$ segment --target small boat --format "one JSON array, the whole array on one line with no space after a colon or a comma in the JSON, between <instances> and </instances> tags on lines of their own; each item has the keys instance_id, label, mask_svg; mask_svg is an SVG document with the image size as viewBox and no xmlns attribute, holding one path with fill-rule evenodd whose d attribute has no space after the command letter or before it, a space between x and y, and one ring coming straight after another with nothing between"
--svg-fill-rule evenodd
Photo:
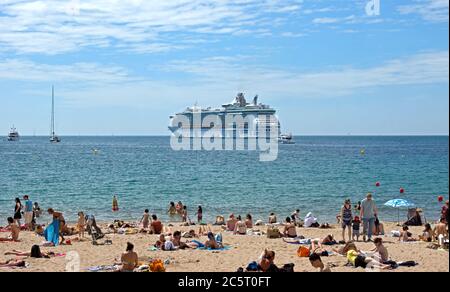
<instances>
[{"instance_id":1,"label":"small boat","mask_svg":"<svg viewBox=\"0 0 450 292\"><path fill-rule=\"evenodd\" d=\"M10 133L8 135L8 141L15 142L13 141L18 141L20 137L18 132L14 126L11 129Z\"/></svg>"},{"instance_id":2,"label":"small boat","mask_svg":"<svg viewBox=\"0 0 450 292\"><path fill-rule=\"evenodd\" d=\"M61 140L55 133L55 119L54 102L54 88L52 85L52 112L51 123L51 127L50 142L53 143L60 143L61 141Z\"/></svg>"},{"instance_id":3,"label":"small boat","mask_svg":"<svg viewBox=\"0 0 450 292\"><path fill-rule=\"evenodd\" d=\"M278 138L278 142L281 144L295 144L295 141L293 139L293 135L291 134L283 134Z\"/></svg>"}]
</instances>

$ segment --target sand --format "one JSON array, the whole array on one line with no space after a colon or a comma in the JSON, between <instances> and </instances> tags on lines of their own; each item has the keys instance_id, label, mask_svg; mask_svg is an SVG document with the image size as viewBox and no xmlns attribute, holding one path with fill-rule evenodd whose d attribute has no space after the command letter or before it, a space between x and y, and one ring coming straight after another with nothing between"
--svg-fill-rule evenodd
<instances>
[{"instance_id":1,"label":"sand","mask_svg":"<svg viewBox=\"0 0 450 292\"><path fill-rule=\"evenodd\" d=\"M148 248L154 244L159 237L155 235L141 234L130 235L108 234L106 239L112 240L113 245L95 246L89 241L79 242L73 241L77 236L67 237L72 240L72 245L47 248L41 250L69 254L75 251L80 257L80 270L85 272L88 267L103 265L110 265L117 262L128 241L136 245L135 251L139 254L141 260L145 263L152 259L170 260L170 264L166 266L168 272L234 272L240 267L246 267L248 263L256 260L265 248L276 251L275 263L280 266L287 263L295 263L295 272L314 272L307 258L299 258L296 253L298 245L287 244L281 239L269 239L265 236L247 236L235 235L225 232L223 234L225 245L231 246L230 250L222 251L182 250L173 252L155 251L149 251ZM398 239L388 236L382 236L392 259L396 261L414 260L420 264L411 268L402 267L392 272L449 272L449 251L427 249L428 243L423 242L407 243L399 243ZM50 259L33 259L27 258L28 267L19 269L0 268L0 272L16 271L23 272L61 272L66 271L66 267L70 267L70 262L66 255ZM0 261L15 258L14 256L4 256L5 251L14 249L29 251L32 245L41 243L44 239L31 232L21 232L21 242L15 243L0 243ZM341 229L337 225L330 229L316 229L298 228L298 234L310 238L323 237L331 232L340 241ZM362 268L356 269L345 265L347 261L344 257L335 255L323 259L325 263L334 264L333 272L365 272ZM359 249L367 251L373 248L373 244L358 242L357 245ZM385 228L387 232L400 229L393 223L385 223ZM421 233L423 227L413 227L409 230L416 236ZM188 231L190 227L179 227L180 223L174 223L173 230ZM5 237L8 233L0 233L0 237ZM205 241L206 237L202 237L200 241ZM266 227L258 227L265 231ZM218 227L213 228L217 231Z\"/></svg>"}]
</instances>

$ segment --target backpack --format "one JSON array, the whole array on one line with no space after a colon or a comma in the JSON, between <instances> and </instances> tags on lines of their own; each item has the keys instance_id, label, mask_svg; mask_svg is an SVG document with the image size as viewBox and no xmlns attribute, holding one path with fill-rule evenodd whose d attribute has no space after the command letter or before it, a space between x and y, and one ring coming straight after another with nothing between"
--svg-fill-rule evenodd
<instances>
[{"instance_id":1,"label":"backpack","mask_svg":"<svg viewBox=\"0 0 450 292\"><path fill-rule=\"evenodd\" d=\"M304 246L300 246L297 252L297 255L300 257L308 257L310 256L310 252L309 248L308 248Z\"/></svg>"}]
</instances>

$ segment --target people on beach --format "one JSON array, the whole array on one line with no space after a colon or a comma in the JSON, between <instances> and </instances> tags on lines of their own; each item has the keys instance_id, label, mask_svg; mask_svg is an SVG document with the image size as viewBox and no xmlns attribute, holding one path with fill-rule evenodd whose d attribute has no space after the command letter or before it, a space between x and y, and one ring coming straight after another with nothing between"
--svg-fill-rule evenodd
<instances>
[{"instance_id":1,"label":"people on beach","mask_svg":"<svg viewBox=\"0 0 450 292\"><path fill-rule=\"evenodd\" d=\"M309 257L309 260L312 266L318 270L320 272L331 272L331 269L329 265L326 265L322 262L321 257L320 255L316 253L312 253Z\"/></svg>"},{"instance_id":2,"label":"people on beach","mask_svg":"<svg viewBox=\"0 0 450 292\"><path fill-rule=\"evenodd\" d=\"M237 220L237 221L235 225L235 229L233 230L234 234L242 235L246 235L247 233L247 226L245 222L246 221L243 221L241 216L240 215L236 218Z\"/></svg>"},{"instance_id":3,"label":"people on beach","mask_svg":"<svg viewBox=\"0 0 450 292\"><path fill-rule=\"evenodd\" d=\"M250 229L254 228L253 227L253 219L251 214L247 214L246 217L245 223L247 228Z\"/></svg>"},{"instance_id":4,"label":"people on beach","mask_svg":"<svg viewBox=\"0 0 450 292\"><path fill-rule=\"evenodd\" d=\"M389 253L387 249L384 245L382 238L379 237L374 239L374 243L375 247L372 251L373 252L377 253L377 254L381 260L381 263L387 263L389 260Z\"/></svg>"},{"instance_id":5,"label":"people on beach","mask_svg":"<svg viewBox=\"0 0 450 292\"><path fill-rule=\"evenodd\" d=\"M51 208L50 207L47 211L49 215L51 215L53 219L53 221L58 221L59 231L54 231L57 232L58 232L60 237L61 237L61 244L63 244L65 240L64 236L64 232L65 232L67 228L66 226L66 222L62 212L58 212Z\"/></svg>"},{"instance_id":6,"label":"people on beach","mask_svg":"<svg viewBox=\"0 0 450 292\"><path fill-rule=\"evenodd\" d=\"M181 216L182 214L182 222L184 223L188 222L188 212L186 204L184 207L183 205Z\"/></svg>"},{"instance_id":7,"label":"people on beach","mask_svg":"<svg viewBox=\"0 0 450 292\"><path fill-rule=\"evenodd\" d=\"M347 199L341 208L340 217L341 218L342 234L343 241L345 242L345 234L347 228L348 234L348 241L352 240L352 221L353 217L352 212L352 208L350 199Z\"/></svg>"},{"instance_id":8,"label":"people on beach","mask_svg":"<svg viewBox=\"0 0 450 292\"><path fill-rule=\"evenodd\" d=\"M270 213L268 221L269 224L274 224L278 223L277 219L277 215L276 217L275 213Z\"/></svg>"},{"instance_id":9,"label":"people on beach","mask_svg":"<svg viewBox=\"0 0 450 292\"><path fill-rule=\"evenodd\" d=\"M149 228L150 220L150 216L149 212L151 212L147 209L145 209L144 213L141 219L139 224L143 224L142 225L144 229L148 229Z\"/></svg>"},{"instance_id":10,"label":"people on beach","mask_svg":"<svg viewBox=\"0 0 450 292\"><path fill-rule=\"evenodd\" d=\"M419 235L419 240L426 242L431 242L434 240L435 236L434 237L434 232L430 224L428 222L426 225L425 223L425 228L422 233L422 235Z\"/></svg>"},{"instance_id":11,"label":"people on beach","mask_svg":"<svg viewBox=\"0 0 450 292\"><path fill-rule=\"evenodd\" d=\"M236 224L238 221L235 217L235 215L234 214L230 214L229 219L227 219L226 224L225 230L227 231L234 232L235 228L236 228Z\"/></svg>"},{"instance_id":12,"label":"people on beach","mask_svg":"<svg viewBox=\"0 0 450 292\"><path fill-rule=\"evenodd\" d=\"M207 236L208 238L208 240L204 243L205 248L214 250L222 248L222 247L221 243L217 242L217 241L213 233L211 232L209 232Z\"/></svg>"},{"instance_id":13,"label":"people on beach","mask_svg":"<svg viewBox=\"0 0 450 292\"><path fill-rule=\"evenodd\" d=\"M121 259L121 266L120 271L123 272L133 272L138 266L138 255L134 250L134 246L132 243L128 242L127 244L126 251L122 254Z\"/></svg>"},{"instance_id":14,"label":"people on beach","mask_svg":"<svg viewBox=\"0 0 450 292\"><path fill-rule=\"evenodd\" d=\"M361 202L361 206L360 217L362 219L363 223L363 241L366 241L366 235L368 241L371 241L373 231L375 224L375 220L378 212L375 201L373 199L373 195L370 193L368 193L365 199Z\"/></svg>"},{"instance_id":15,"label":"people on beach","mask_svg":"<svg viewBox=\"0 0 450 292\"><path fill-rule=\"evenodd\" d=\"M291 219L293 223L297 225L299 222L300 224L300 211L301 210L297 209L291 214Z\"/></svg>"},{"instance_id":16,"label":"people on beach","mask_svg":"<svg viewBox=\"0 0 450 292\"><path fill-rule=\"evenodd\" d=\"M86 219L84 213L85 212L79 212L78 215L78 219L77 226L79 234L79 238L82 239L84 238L84 234L86 229Z\"/></svg>"},{"instance_id":17,"label":"people on beach","mask_svg":"<svg viewBox=\"0 0 450 292\"><path fill-rule=\"evenodd\" d=\"M16 224L14 219L11 217L7 217L8 227L10 231L10 236L6 238L0 238L0 242L17 242L19 241L20 227Z\"/></svg>"},{"instance_id":18,"label":"people on beach","mask_svg":"<svg viewBox=\"0 0 450 292\"><path fill-rule=\"evenodd\" d=\"M374 226L373 230L372 235L379 236L381 236L385 234L384 228L384 224L380 222L378 217L376 214L375 219Z\"/></svg>"},{"instance_id":19,"label":"people on beach","mask_svg":"<svg viewBox=\"0 0 450 292\"><path fill-rule=\"evenodd\" d=\"M286 220L284 227L283 235L284 237L293 238L297 238L297 235L296 226L294 222L293 223L290 217L287 217Z\"/></svg>"},{"instance_id":20,"label":"people on beach","mask_svg":"<svg viewBox=\"0 0 450 292\"><path fill-rule=\"evenodd\" d=\"M352 239L354 242L356 238L356 241L359 241L360 234L360 230L361 222L359 217L357 216L355 216L352 222Z\"/></svg>"},{"instance_id":21,"label":"people on beach","mask_svg":"<svg viewBox=\"0 0 450 292\"><path fill-rule=\"evenodd\" d=\"M180 201L176 204L176 208L177 214L182 215L183 211L183 207L184 207L183 203Z\"/></svg>"},{"instance_id":22,"label":"people on beach","mask_svg":"<svg viewBox=\"0 0 450 292\"><path fill-rule=\"evenodd\" d=\"M33 202L30 200L28 195L24 195L23 197L24 201L24 212L25 226L26 230L31 231L33 230Z\"/></svg>"},{"instance_id":23,"label":"people on beach","mask_svg":"<svg viewBox=\"0 0 450 292\"><path fill-rule=\"evenodd\" d=\"M202 224L203 218L203 210L202 206L198 206L197 215L197 220L198 224Z\"/></svg>"},{"instance_id":24,"label":"people on beach","mask_svg":"<svg viewBox=\"0 0 450 292\"><path fill-rule=\"evenodd\" d=\"M16 198L15 201L14 214L13 218L16 224L20 227L21 227L21 224L22 214L21 214L23 206L22 205L20 198Z\"/></svg>"},{"instance_id":25,"label":"people on beach","mask_svg":"<svg viewBox=\"0 0 450 292\"><path fill-rule=\"evenodd\" d=\"M279 271L278 267L274 264L275 256L275 252L273 251L265 250L261 256L260 257L258 265L258 269L263 272L271 273Z\"/></svg>"},{"instance_id":26,"label":"people on beach","mask_svg":"<svg viewBox=\"0 0 450 292\"><path fill-rule=\"evenodd\" d=\"M40 217L42 213L42 211L40 207L38 202L34 202L33 207L33 224L36 224L37 222L37 218L41 218Z\"/></svg>"},{"instance_id":27,"label":"people on beach","mask_svg":"<svg viewBox=\"0 0 450 292\"><path fill-rule=\"evenodd\" d=\"M13 250L9 252L5 252L5 255L13 255L21 257L40 258L44 258L48 259L55 256L55 253L53 252L49 252L47 253L43 252L42 253L39 245L33 245L30 252L25 252L18 250Z\"/></svg>"},{"instance_id":28,"label":"people on beach","mask_svg":"<svg viewBox=\"0 0 450 292\"><path fill-rule=\"evenodd\" d=\"M418 240L414 238L413 238L411 233L409 231L409 227L405 225L404 225L400 234L399 241L402 242L413 242Z\"/></svg>"},{"instance_id":29,"label":"people on beach","mask_svg":"<svg viewBox=\"0 0 450 292\"><path fill-rule=\"evenodd\" d=\"M163 225L161 221L159 220L158 219L157 215L153 214L152 216L151 229L151 234L157 234L155 235L161 234L163 229Z\"/></svg>"},{"instance_id":30,"label":"people on beach","mask_svg":"<svg viewBox=\"0 0 450 292\"><path fill-rule=\"evenodd\" d=\"M177 215L177 210L174 202L170 202L168 211L166 212L171 216Z\"/></svg>"},{"instance_id":31,"label":"people on beach","mask_svg":"<svg viewBox=\"0 0 450 292\"><path fill-rule=\"evenodd\" d=\"M441 218L440 222L436 225L433 231L434 234L436 238L440 238L439 237L441 234L444 238L448 238L448 234L449 235L447 226L448 226L444 218Z\"/></svg>"},{"instance_id":32,"label":"people on beach","mask_svg":"<svg viewBox=\"0 0 450 292\"><path fill-rule=\"evenodd\" d=\"M305 216L304 221L304 227L309 228L315 227L314 228L320 227L320 223L319 225L317 218L313 216L312 212L310 212Z\"/></svg>"},{"instance_id":33,"label":"people on beach","mask_svg":"<svg viewBox=\"0 0 450 292\"><path fill-rule=\"evenodd\" d=\"M4 262L0 262L0 267L5 268L3 267L13 268L20 267L24 267L26 266L26 262L22 260L18 259L11 259Z\"/></svg>"},{"instance_id":34,"label":"people on beach","mask_svg":"<svg viewBox=\"0 0 450 292\"><path fill-rule=\"evenodd\" d=\"M441 219L445 219L442 221L447 224L448 224L449 218L449 202L448 199L443 207L442 206L441 213Z\"/></svg>"},{"instance_id":35,"label":"people on beach","mask_svg":"<svg viewBox=\"0 0 450 292\"><path fill-rule=\"evenodd\" d=\"M347 253L347 258L348 262L354 266L356 268L361 267L365 269L369 267L372 268L376 268L384 270L392 268L391 267L391 266L380 263L376 260L370 257L365 256L363 253L359 252L356 248L352 247L350 247Z\"/></svg>"}]
</instances>

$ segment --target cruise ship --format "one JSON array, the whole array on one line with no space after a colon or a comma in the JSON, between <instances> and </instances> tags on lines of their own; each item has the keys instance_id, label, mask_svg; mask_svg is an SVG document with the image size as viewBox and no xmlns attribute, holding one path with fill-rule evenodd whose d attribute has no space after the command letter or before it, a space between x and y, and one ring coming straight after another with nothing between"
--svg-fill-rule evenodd
<instances>
[{"instance_id":1,"label":"cruise ship","mask_svg":"<svg viewBox=\"0 0 450 292\"><path fill-rule=\"evenodd\" d=\"M277 130L275 139L279 138L280 124L276 115L276 110L268 105L258 103L258 96L254 96L252 103L248 103L243 93L239 93L231 103L223 104L221 108L202 108L197 106L189 107L182 112L176 114L170 117L170 123L169 130L177 136L186 137L203 137L206 132L210 133L213 132L214 137L225 138L250 138L267 137L271 137L270 134ZM236 123L231 119L237 119L243 118L243 123Z\"/></svg>"},{"instance_id":2,"label":"cruise ship","mask_svg":"<svg viewBox=\"0 0 450 292\"><path fill-rule=\"evenodd\" d=\"M14 142L12 141L18 141L20 136L19 135L19 134L15 127L13 126L11 129L10 133L8 135L8 141Z\"/></svg>"}]
</instances>

